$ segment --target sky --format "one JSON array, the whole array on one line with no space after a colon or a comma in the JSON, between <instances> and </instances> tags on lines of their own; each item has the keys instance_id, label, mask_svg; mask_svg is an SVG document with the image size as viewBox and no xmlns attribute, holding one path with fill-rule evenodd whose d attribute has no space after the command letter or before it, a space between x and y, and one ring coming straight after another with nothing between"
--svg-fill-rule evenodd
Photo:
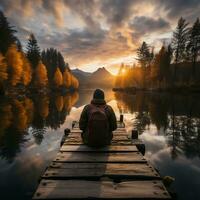
<instances>
[{"instance_id":1,"label":"sky","mask_svg":"<svg viewBox=\"0 0 200 200\"><path fill-rule=\"evenodd\" d=\"M52 47L58 49L63 55L66 62L68 62L71 68L77 68L90 72L94 71L99 67L106 67L112 73L116 74L118 68L122 62L129 65L135 62L136 54L136 50L141 43L145 41L157 51L163 43L169 43L178 20L182 15L191 25L200 14L200 0L13 0L0 0L0 8L4 13L10 22L18 31L17 35L25 47L29 34L33 33L38 41L40 48L44 49Z\"/></svg>"}]
</instances>

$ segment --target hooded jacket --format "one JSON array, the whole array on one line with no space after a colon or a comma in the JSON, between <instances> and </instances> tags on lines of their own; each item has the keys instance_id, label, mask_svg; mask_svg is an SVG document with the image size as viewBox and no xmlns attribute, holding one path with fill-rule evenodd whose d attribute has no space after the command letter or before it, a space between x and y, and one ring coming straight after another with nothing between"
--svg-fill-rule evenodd
<instances>
[{"instance_id":1,"label":"hooded jacket","mask_svg":"<svg viewBox=\"0 0 200 200\"><path fill-rule=\"evenodd\" d=\"M93 99L91 102L91 104L99 106L97 105L106 105L106 114L108 118L108 120L110 132L115 131L113 130L117 129L117 122L115 114L111 106L107 105L105 101L106 100L100 99ZM89 104L85 106L81 114L79 122L79 126L82 131L85 132L86 129L88 124L89 116Z\"/></svg>"}]
</instances>

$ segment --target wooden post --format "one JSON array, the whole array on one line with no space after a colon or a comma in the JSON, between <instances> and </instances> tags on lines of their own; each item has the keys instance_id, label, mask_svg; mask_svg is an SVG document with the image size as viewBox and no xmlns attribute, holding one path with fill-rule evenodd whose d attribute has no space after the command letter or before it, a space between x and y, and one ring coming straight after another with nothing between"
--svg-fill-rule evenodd
<instances>
[{"instance_id":1,"label":"wooden post","mask_svg":"<svg viewBox=\"0 0 200 200\"><path fill-rule=\"evenodd\" d=\"M120 122L123 122L123 114L120 114Z\"/></svg>"},{"instance_id":2,"label":"wooden post","mask_svg":"<svg viewBox=\"0 0 200 200\"><path fill-rule=\"evenodd\" d=\"M70 129L66 128L64 131L65 136L68 136L70 132Z\"/></svg>"},{"instance_id":3,"label":"wooden post","mask_svg":"<svg viewBox=\"0 0 200 200\"><path fill-rule=\"evenodd\" d=\"M136 130L132 130L132 139L138 139L138 131Z\"/></svg>"},{"instance_id":4,"label":"wooden post","mask_svg":"<svg viewBox=\"0 0 200 200\"><path fill-rule=\"evenodd\" d=\"M142 144L136 144L137 149L141 152L144 157L145 153L145 144L141 143Z\"/></svg>"},{"instance_id":5,"label":"wooden post","mask_svg":"<svg viewBox=\"0 0 200 200\"><path fill-rule=\"evenodd\" d=\"M60 145L61 147L63 145L66 138L66 136L67 138L70 132L70 129L66 128L65 130L64 128L64 134L61 140Z\"/></svg>"},{"instance_id":6,"label":"wooden post","mask_svg":"<svg viewBox=\"0 0 200 200\"><path fill-rule=\"evenodd\" d=\"M73 121L72 123L72 127L73 129L76 123L76 121Z\"/></svg>"}]
</instances>

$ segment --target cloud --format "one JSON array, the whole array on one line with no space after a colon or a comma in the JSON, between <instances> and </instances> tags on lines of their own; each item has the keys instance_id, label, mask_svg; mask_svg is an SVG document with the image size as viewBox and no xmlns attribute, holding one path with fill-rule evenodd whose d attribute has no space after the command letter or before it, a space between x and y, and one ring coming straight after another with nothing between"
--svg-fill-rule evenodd
<instances>
[{"instance_id":1,"label":"cloud","mask_svg":"<svg viewBox=\"0 0 200 200\"><path fill-rule=\"evenodd\" d=\"M44 10L47 11L48 15L50 12L54 17L55 21L58 26L62 26L64 25L64 21L63 14L65 12L65 8L62 2L63 1L55 0L54 1L48 0L43 0L41 5Z\"/></svg>"},{"instance_id":2,"label":"cloud","mask_svg":"<svg viewBox=\"0 0 200 200\"><path fill-rule=\"evenodd\" d=\"M134 29L134 33L137 35L142 36L149 33L156 32L165 31L170 29L170 23L161 18L155 19L151 17L141 16L136 16L130 24L129 24L132 29Z\"/></svg>"},{"instance_id":3,"label":"cloud","mask_svg":"<svg viewBox=\"0 0 200 200\"><path fill-rule=\"evenodd\" d=\"M133 5L138 1L128 0L103 0L101 6L101 10L106 19L107 23L112 26L121 26L125 21L129 19L132 14L133 9Z\"/></svg>"},{"instance_id":4,"label":"cloud","mask_svg":"<svg viewBox=\"0 0 200 200\"><path fill-rule=\"evenodd\" d=\"M162 8L167 12L167 16L170 18L176 19L181 17L182 16L186 18L192 19L193 20L199 15L200 1L198 0L164 0L160 0L158 1L154 1L157 8L157 9L161 9Z\"/></svg>"},{"instance_id":5,"label":"cloud","mask_svg":"<svg viewBox=\"0 0 200 200\"><path fill-rule=\"evenodd\" d=\"M86 65L92 62L96 61L97 62L101 61L103 65L105 64L105 60L116 58L122 55L122 54L126 55L126 54L130 53L130 48L127 44L127 40L120 33L118 34L114 37L110 35L108 31L103 30L99 30L99 32L97 33L93 33L86 29L80 32L72 32L66 37L66 41L67 47L63 49L63 52L65 52L67 56L71 58L71 60L72 64L77 65L81 65L83 62ZM75 61L76 59L76 62L72 62Z\"/></svg>"},{"instance_id":6,"label":"cloud","mask_svg":"<svg viewBox=\"0 0 200 200\"><path fill-rule=\"evenodd\" d=\"M198 0L146 0L142 1L136 0L50 0L37 0L33 1L29 0L0 0L0 8L8 18L12 25L16 26L18 32L18 36L22 42L22 44L26 44L28 33L33 32L38 40L41 49L52 47L56 48L62 52L67 60L71 65L86 68L93 65L95 69L99 65L113 65L109 68L114 71L114 65L118 62L130 62L131 58L134 57L135 50L140 43L144 40L155 45L157 40L162 41L171 36L166 32L172 32L176 25L178 19L181 15L192 22L199 15L200 3Z\"/></svg>"}]
</instances>

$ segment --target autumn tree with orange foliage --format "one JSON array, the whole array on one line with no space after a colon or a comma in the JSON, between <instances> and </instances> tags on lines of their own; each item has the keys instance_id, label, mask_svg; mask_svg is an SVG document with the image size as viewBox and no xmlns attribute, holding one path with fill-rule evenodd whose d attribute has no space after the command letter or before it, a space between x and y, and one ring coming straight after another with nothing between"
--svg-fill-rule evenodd
<instances>
[{"instance_id":1,"label":"autumn tree with orange foliage","mask_svg":"<svg viewBox=\"0 0 200 200\"><path fill-rule=\"evenodd\" d=\"M57 87L57 88L63 85L63 76L59 68L57 67L56 71L55 72L53 80L54 82L55 87Z\"/></svg>"},{"instance_id":2,"label":"autumn tree with orange foliage","mask_svg":"<svg viewBox=\"0 0 200 200\"><path fill-rule=\"evenodd\" d=\"M6 79L7 81L8 76L7 69L7 64L5 60L5 58L0 52L0 90L4 88L4 83Z\"/></svg>"},{"instance_id":3,"label":"autumn tree with orange foliage","mask_svg":"<svg viewBox=\"0 0 200 200\"><path fill-rule=\"evenodd\" d=\"M16 86L21 80L23 68L23 62L21 58L21 54L17 49L16 44L15 46L14 44L9 47L7 52L6 55L7 67L8 65L9 78L8 78L10 83L12 86Z\"/></svg>"},{"instance_id":4,"label":"autumn tree with orange foliage","mask_svg":"<svg viewBox=\"0 0 200 200\"><path fill-rule=\"evenodd\" d=\"M40 100L41 101L37 102L37 108L41 117L44 119L48 117L49 113L49 107L50 101L48 96L40 96Z\"/></svg>"},{"instance_id":5,"label":"autumn tree with orange foliage","mask_svg":"<svg viewBox=\"0 0 200 200\"><path fill-rule=\"evenodd\" d=\"M63 96L57 96L55 99L55 104L58 112L61 112L63 108L64 104L64 100Z\"/></svg>"},{"instance_id":6,"label":"autumn tree with orange foliage","mask_svg":"<svg viewBox=\"0 0 200 200\"><path fill-rule=\"evenodd\" d=\"M32 78L32 71L30 63L23 52L22 51L21 56L23 63L22 79L23 86L24 85L26 86L31 82Z\"/></svg>"},{"instance_id":7,"label":"autumn tree with orange foliage","mask_svg":"<svg viewBox=\"0 0 200 200\"><path fill-rule=\"evenodd\" d=\"M77 89L79 87L79 83L76 77L72 75L71 80L71 87L75 89Z\"/></svg>"},{"instance_id":8,"label":"autumn tree with orange foliage","mask_svg":"<svg viewBox=\"0 0 200 200\"><path fill-rule=\"evenodd\" d=\"M28 126L27 121L28 123L28 119L27 114L25 108L23 104L23 101L18 101L20 100L14 99L12 104L14 108L14 112L13 113L15 117L13 119L13 123L14 127L18 130L23 130L27 128Z\"/></svg>"},{"instance_id":9,"label":"autumn tree with orange foliage","mask_svg":"<svg viewBox=\"0 0 200 200\"><path fill-rule=\"evenodd\" d=\"M48 83L47 72L45 65L40 61L35 70L35 78L34 83L36 87L42 87L47 86Z\"/></svg>"},{"instance_id":10,"label":"autumn tree with orange foliage","mask_svg":"<svg viewBox=\"0 0 200 200\"><path fill-rule=\"evenodd\" d=\"M71 85L71 81L72 81L71 77L72 77L70 72L66 69L65 70L63 73L63 85L67 88L69 88Z\"/></svg>"},{"instance_id":11,"label":"autumn tree with orange foliage","mask_svg":"<svg viewBox=\"0 0 200 200\"><path fill-rule=\"evenodd\" d=\"M7 102L5 102L1 104L2 106L0 108L0 138L2 133L3 135L4 129L5 129L9 127L11 125L13 117L12 108L11 104L10 103L6 101Z\"/></svg>"}]
</instances>

